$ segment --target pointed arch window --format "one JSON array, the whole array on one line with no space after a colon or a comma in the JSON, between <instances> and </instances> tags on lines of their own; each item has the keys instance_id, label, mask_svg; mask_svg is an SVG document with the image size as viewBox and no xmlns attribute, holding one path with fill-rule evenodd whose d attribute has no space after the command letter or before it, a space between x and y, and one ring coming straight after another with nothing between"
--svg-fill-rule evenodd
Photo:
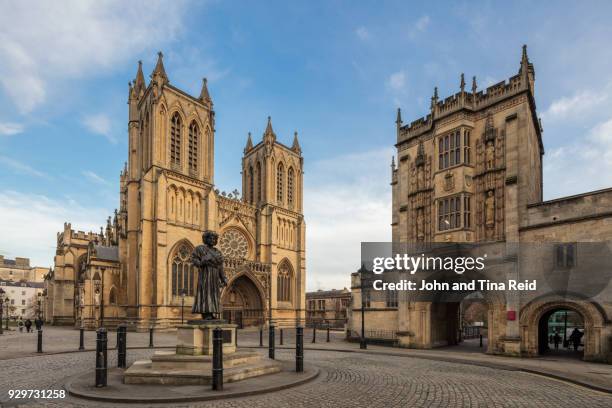
<instances>
[{"instance_id":1,"label":"pointed arch window","mask_svg":"<svg viewBox=\"0 0 612 408\"><path fill-rule=\"evenodd\" d=\"M257 196L257 203L261 202L263 194L262 193L262 171L260 162L258 162L256 166L256 172L257 182L256 186Z\"/></svg>"},{"instance_id":2,"label":"pointed arch window","mask_svg":"<svg viewBox=\"0 0 612 408\"><path fill-rule=\"evenodd\" d=\"M189 130L188 156L188 162L189 170L193 172L197 172L198 168L198 154L199 132L198 124L194 121L192 121Z\"/></svg>"},{"instance_id":3,"label":"pointed arch window","mask_svg":"<svg viewBox=\"0 0 612 408\"><path fill-rule=\"evenodd\" d=\"M284 168L282 163L280 163L277 168L277 200L279 204L283 204L283 190Z\"/></svg>"},{"instance_id":4,"label":"pointed arch window","mask_svg":"<svg viewBox=\"0 0 612 408\"><path fill-rule=\"evenodd\" d=\"M172 281L172 296L180 296L184 289L186 296L193 296L195 292L195 288L194 286L196 281L195 276L196 271L192 266L189 260L192 250L187 244L181 244L178 249L172 257L171 265Z\"/></svg>"},{"instance_id":5,"label":"pointed arch window","mask_svg":"<svg viewBox=\"0 0 612 408\"><path fill-rule=\"evenodd\" d=\"M287 201L289 206L292 207L294 203L294 171L292 167L290 167L288 171L287 184Z\"/></svg>"},{"instance_id":6,"label":"pointed arch window","mask_svg":"<svg viewBox=\"0 0 612 408\"><path fill-rule=\"evenodd\" d=\"M109 304L114 305L118 304L117 303L117 292L115 287L112 287L109 294Z\"/></svg>"},{"instance_id":7,"label":"pointed arch window","mask_svg":"<svg viewBox=\"0 0 612 408\"><path fill-rule=\"evenodd\" d=\"M251 165L249 168L248 184L249 182L249 199L252 204L255 201L254 192L254 175L253 168Z\"/></svg>"},{"instance_id":8,"label":"pointed arch window","mask_svg":"<svg viewBox=\"0 0 612 408\"><path fill-rule=\"evenodd\" d=\"M278 269L277 278L277 301L289 302L291 301L292 285L292 272L291 267L287 261L281 263Z\"/></svg>"},{"instance_id":9,"label":"pointed arch window","mask_svg":"<svg viewBox=\"0 0 612 408\"><path fill-rule=\"evenodd\" d=\"M181 119L178 113L174 113L174 114L171 120L170 139L170 154L171 164L174 165L180 166L181 158L181 125L182 127Z\"/></svg>"}]
</instances>

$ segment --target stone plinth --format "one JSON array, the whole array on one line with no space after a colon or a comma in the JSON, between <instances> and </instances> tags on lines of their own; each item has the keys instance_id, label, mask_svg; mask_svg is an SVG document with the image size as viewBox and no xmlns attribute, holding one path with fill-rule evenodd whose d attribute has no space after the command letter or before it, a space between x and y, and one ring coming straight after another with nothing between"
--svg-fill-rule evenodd
<instances>
[{"instance_id":1,"label":"stone plinth","mask_svg":"<svg viewBox=\"0 0 612 408\"><path fill-rule=\"evenodd\" d=\"M181 355L202 355L211 356L213 352L213 330L218 327L223 330L223 351L224 355L236 352L236 331L237 325L233 324L229 324L224 321L198 321L197 324L191 324L178 326L177 333L177 339L176 354Z\"/></svg>"}]
</instances>

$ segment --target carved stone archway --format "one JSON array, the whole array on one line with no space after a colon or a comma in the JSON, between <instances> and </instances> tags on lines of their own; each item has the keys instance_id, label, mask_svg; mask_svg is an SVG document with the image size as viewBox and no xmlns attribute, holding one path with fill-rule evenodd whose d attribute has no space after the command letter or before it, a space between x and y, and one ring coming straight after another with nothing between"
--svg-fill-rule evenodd
<instances>
[{"instance_id":1,"label":"carved stone archway","mask_svg":"<svg viewBox=\"0 0 612 408\"><path fill-rule=\"evenodd\" d=\"M521 348L523 352L530 356L537 356L539 353L538 347L539 341L539 324L541 319L552 311L565 309L574 311L582 317L584 324L584 360L591 361L601 360L605 357L602 351L602 335L605 324L605 320L600 310L591 302L583 300L571 299L562 299L550 297L550 298L537 299L531 302L521 310L520 320L521 338Z\"/></svg>"},{"instance_id":2,"label":"carved stone archway","mask_svg":"<svg viewBox=\"0 0 612 408\"><path fill-rule=\"evenodd\" d=\"M223 318L231 323L238 324L239 327L259 326L263 324L265 313L265 297L256 279L247 272L243 272L233 277L226 288L223 290L221 298Z\"/></svg>"}]
</instances>

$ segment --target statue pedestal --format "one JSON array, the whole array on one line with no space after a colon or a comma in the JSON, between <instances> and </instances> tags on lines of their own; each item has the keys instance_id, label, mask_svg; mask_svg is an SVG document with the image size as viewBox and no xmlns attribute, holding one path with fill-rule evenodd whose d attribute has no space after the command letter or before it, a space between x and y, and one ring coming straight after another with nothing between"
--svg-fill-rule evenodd
<instances>
[{"instance_id":1,"label":"statue pedestal","mask_svg":"<svg viewBox=\"0 0 612 408\"><path fill-rule=\"evenodd\" d=\"M177 336L176 355L202 355L211 356L213 352L213 330L218 327L223 330L223 355L230 354L236 352L236 331L237 325L233 324L229 324L224 321L203 321L195 321L191 324L178 326L177 331Z\"/></svg>"}]
</instances>

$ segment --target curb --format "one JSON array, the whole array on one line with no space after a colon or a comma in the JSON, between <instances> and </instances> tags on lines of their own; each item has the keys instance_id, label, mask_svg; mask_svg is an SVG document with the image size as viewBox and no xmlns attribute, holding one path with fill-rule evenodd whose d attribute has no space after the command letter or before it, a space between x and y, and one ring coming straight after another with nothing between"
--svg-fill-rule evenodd
<instances>
[{"instance_id":1,"label":"curb","mask_svg":"<svg viewBox=\"0 0 612 408\"><path fill-rule=\"evenodd\" d=\"M91 393L75 392L72 388L72 383L74 378L81 377L83 373L71 377L63 387L71 396L84 399L104 402L117 403L149 403L153 404L158 403L193 402L220 400L245 397L280 391L302 385L317 378L320 373L320 369L313 367L313 371L303 378L291 383L272 386L255 390L245 391L238 391L224 394L200 396L189 396L169 398L162 397L153 399L144 400L140 398L127 398L101 397Z\"/></svg>"}]
</instances>

